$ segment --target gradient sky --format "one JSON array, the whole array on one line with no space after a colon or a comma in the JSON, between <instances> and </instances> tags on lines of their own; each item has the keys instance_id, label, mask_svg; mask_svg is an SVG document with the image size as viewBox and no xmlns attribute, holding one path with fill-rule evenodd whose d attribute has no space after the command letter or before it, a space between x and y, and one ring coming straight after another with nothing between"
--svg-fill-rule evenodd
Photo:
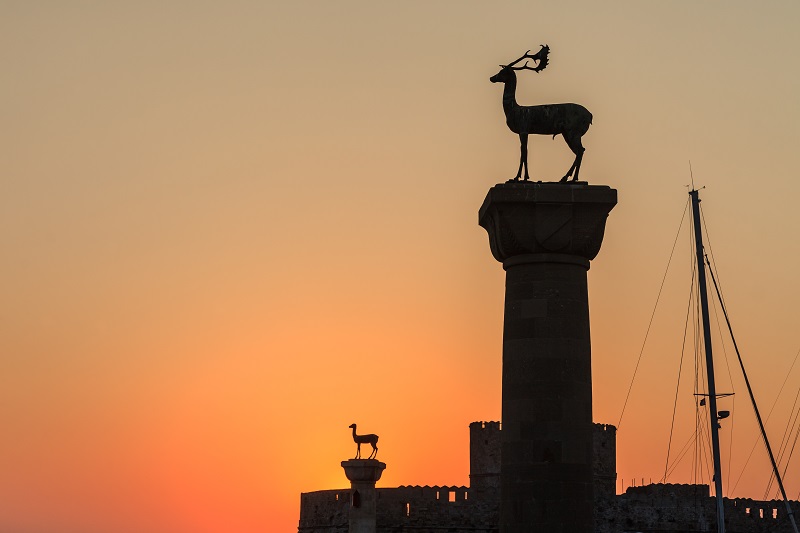
<instances>
[{"instance_id":1,"label":"gradient sky","mask_svg":"<svg viewBox=\"0 0 800 533\"><path fill-rule=\"evenodd\" d=\"M798 2L486 2L466 0L430 2L68 2L0 1L0 249L0 530L21 533L206 533L292 531L297 527L300 492L348 486L338 462L354 454L348 424L381 434L380 458L389 465L379 486L410 484L468 485L468 423L499 419L504 272L492 258L476 213L488 189L516 172L519 143L503 122L500 87L487 80L503 64L546 42L552 53L547 71L522 75L517 99L524 104L578 101L594 114L580 178L619 189L619 204L610 215L603 249L589 272L596 422L617 423L685 203L691 160L730 314L758 396L767 411L800 346L799 301L800 75L795 65L800 46ZM689 239L681 237L618 438L618 471L622 484L663 475L689 284ZM729 477L739 476L756 435L743 386L721 369L719 389L736 388L735 434L724 424L723 448L733 442ZM533 179L557 180L573 159L561 138L531 137ZM764 454L757 450L732 495L761 498L768 478ZM688 439L695 424L689 360L678 402L677 447ZM779 442L800 381L794 369L768 428ZM800 493L800 459L786 474L791 497ZM668 480L690 482L691 464L687 458Z\"/></svg>"}]
</instances>

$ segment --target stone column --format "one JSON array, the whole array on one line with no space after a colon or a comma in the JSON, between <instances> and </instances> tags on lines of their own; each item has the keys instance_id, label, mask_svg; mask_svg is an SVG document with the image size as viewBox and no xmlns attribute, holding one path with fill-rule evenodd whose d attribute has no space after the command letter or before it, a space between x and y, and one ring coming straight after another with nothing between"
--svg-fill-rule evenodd
<instances>
[{"instance_id":1,"label":"stone column","mask_svg":"<svg viewBox=\"0 0 800 533\"><path fill-rule=\"evenodd\" d=\"M607 217L617 200L616 191L606 186L589 186L585 182L565 183L528 183L499 184L490 190L479 212L479 224L488 231L491 252L506 271L502 382L501 481L500 533L590 533L594 530L593 511L591 354L587 284L588 263L599 253Z\"/></svg>"},{"instance_id":2,"label":"stone column","mask_svg":"<svg viewBox=\"0 0 800 533\"><path fill-rule=\"evenodd\" d=\"M351 483L351 498L349 514L349 533L376 533L376 502L377 498L375 486L387 464L374 459L351 459L340 463L344 469L346 476Z\"/></svg>"}]
</instances>

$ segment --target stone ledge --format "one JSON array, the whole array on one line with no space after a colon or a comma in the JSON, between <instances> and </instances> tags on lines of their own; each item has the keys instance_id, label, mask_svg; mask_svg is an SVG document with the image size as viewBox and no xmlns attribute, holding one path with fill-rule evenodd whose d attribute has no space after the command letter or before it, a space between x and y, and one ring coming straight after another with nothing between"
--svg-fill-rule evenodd
<instances>
[{"instance_id":1,"label":"stone ledge","mask_svg":"<svg viewBox=\"0 0 800 533\"><path fill-rule=\"evenodd\" d=\"M556 183L524 182L512 182L496 185L490 189L479 211L479 223L488 233L492 253L496 260L503 262L515 256L532 254L553 253L577 256L589 261L595 258L602 244L607 216L617 202L617 191L605 185L589 185L584 182Z\"/></svg>"},{"instance_id":2,"label":"stone ledge","mask_svg":"<svg viewBox=\"0 0 800 533\"><path fill-rule=\"evenodd\" d=\"M386 467L386 464L375 459L352 459L350 460L342 461L341 465L345 471L346 478L352 482L368 482L373 484L379 480L383 471Z\"/></svg>"}]
</instances>

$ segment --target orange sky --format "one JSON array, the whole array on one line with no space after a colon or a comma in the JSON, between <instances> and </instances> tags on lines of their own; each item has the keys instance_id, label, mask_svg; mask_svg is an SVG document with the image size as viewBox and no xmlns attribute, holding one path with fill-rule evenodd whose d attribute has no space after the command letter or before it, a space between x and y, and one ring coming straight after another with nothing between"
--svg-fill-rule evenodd
<instances>
[{"instance_id":1,"label":"orange sky","mask_svg":"<svg viewBox=\"0 0 800 533\"><path fill-rule=\"evenodd\" d=\"M547 71L522 77L517 96L522 104L578 101L594 114L580 178L619 189L619 204L609 219L604 247L589 272L594 364L595 420L616 425L686 198L691 159L728 305L758 395L767 411L800 345L798 265L800 77L792 62L800 46L795 2L648 2L493 3L466 1L390 3L360 2L126 2L3 2L0 6L0 245L3 249L0 311L0 530L18 533L193 533L291 531L297 527L300 491L347 486L338 462L353 455L348 424L382 435L380 457L389 465L380 484L468 484L468 423L499 418L504 271L492 258L476 213L489 187L514 175L519 145L504 123L500 88L487 80L503 64L546 42L553 50ZM618 439L620 479L662 477L688 289L688 240L681 238ZM725 373L718 388L736 390L735 434L724 424L723 448L732 440L731 477L739 476L756 435L743 386ZM535 179L558 179L572 160L562 139L531 138L531 168ZM767 481L765 457L757 450L734 494L761 498ZM795 367L768 427L779 442L800 378ZM692 390L681 389L675 441L680 448L693 428ZM790 496L800 493L797 459L786 474ZM690 481L687 459L669 481Z\"/></svg>"}]
</instances>

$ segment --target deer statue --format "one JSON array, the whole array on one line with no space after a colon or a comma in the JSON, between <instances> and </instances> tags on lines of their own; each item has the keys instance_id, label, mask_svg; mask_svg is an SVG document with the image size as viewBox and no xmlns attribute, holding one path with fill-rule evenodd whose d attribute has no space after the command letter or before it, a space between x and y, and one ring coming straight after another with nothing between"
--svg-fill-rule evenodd
<instances>
[{"instance_id":1,"label":"deer statue","mask_svg":"<svg viewBox=\"0 0 800 533\"><path fill-rule=\"evenodd\" d=\"M565 183L574 172L573 181L577 181L584 150L580 139L587 131L592 121L592 114L581 105L570 103L529 106L520 106L516 101L515 95L517 83L515 70L531 70L537 73L547 67L549 50L548 45L542 45L540 51L530 56L530 51L515 61L507 65L499 65L503 68L489 80L494 83L499 82L505 84L502 101L507 124L511 131L518 134L520 138L521 151L519 168L514 181L519 180L524 166L524 182L529 180L527 149L528 134L556 135L561 134L576 157L568 172L560 181ZM521 66L514 66L524 59L538 61L537 67L529 67L527 61Z\"/></svg>"},{"instance_id":2,"label":"deer statue","mask_svg":"<svg viewBox=\"0 0 800 533\"><path fill-rule=\"evenodd\" d=\"M368 458L369 459L375 458L378 450L377 443L379 438L378 435L372 434L358 435L356 432L357 425L354 423L349 426L352 430L353 441L357 444L357 452L354 459L358 459L361 458L360 449L362 443L369 443L372 447L372 452Z\"/></svg>"}]
</instances>

